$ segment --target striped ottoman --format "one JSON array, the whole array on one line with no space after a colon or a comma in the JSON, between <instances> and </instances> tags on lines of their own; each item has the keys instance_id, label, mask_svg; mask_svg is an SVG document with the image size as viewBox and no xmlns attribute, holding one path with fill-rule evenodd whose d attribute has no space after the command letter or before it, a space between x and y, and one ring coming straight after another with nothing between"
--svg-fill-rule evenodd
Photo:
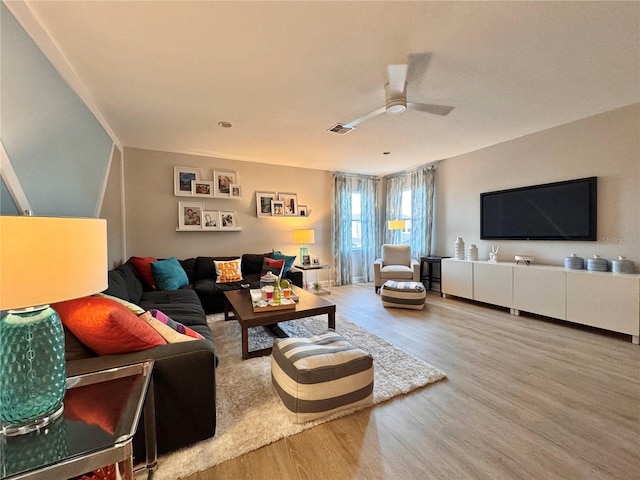
<instances>
[{"instance_id":1,"label":"striped ottoman","mask_svg":"<svg viewBox=\"0 0 640 480\"><path fill-rule=\"evenodd\" d=\"M283 338L274 340L271 363L272 381L273 387L288 411L293 423L302 423L352 407L371 403L373 398L374 369L371 355L353 346L332 329L326 333L308 338Z\"/></svg>"},{"instance_id":2,"label":"striped ottoman","mask_svg":"<svg viewBox=\"0 0 640 480\"><path fill-rule=\"evenodd\" d=\"M388 280L381 286L381 299L384 307L394 307L420 310L424 308L426 296L426 291L423 284L419 282L407 282Z\"/></svg>"}]
</instances>

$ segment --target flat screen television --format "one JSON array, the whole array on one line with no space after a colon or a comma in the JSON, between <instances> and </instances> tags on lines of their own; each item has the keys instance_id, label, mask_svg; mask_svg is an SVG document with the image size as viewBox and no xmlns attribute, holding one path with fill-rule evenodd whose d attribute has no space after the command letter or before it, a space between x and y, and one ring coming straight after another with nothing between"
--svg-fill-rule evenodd
<instances>
[{"instance_id":1,"label":"flat screen television","mask_svg":"<svg viewBox=\"0 0 640 480\"><path fill-rule=\"evenodd\" d=\"M490 192L480 193L481 239L494 240L558 240L591 241L597 240L597 177L585 178Z\"/></svg>"}]
</instances>

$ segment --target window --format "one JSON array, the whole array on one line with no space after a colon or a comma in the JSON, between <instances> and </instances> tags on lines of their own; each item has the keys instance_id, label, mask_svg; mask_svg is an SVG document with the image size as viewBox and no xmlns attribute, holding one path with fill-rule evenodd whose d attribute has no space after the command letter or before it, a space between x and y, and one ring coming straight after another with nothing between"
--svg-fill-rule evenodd
<instances>
[{"instance_id":1,"label":"window","mask_svg":"<svg viewBox=\"0 0 640 480\"><path fill-rule=\"evenodd\" d=\"M411 200L412 194L411 189L403 189L402 193L401 206L401 219L405 221L405 228L401 234L401 244L410 244L411 234L412 201Z\"/></svg>"},{"instance_id":2,"label":"window","mask_svg":"<svg viewBox=\"0 0 640 480\"><path fill-rule=\"evenodd\" d=\"M353 192L352 195L352 249L361 249L362 247L361 217L361 194L358 192Z\"/></svg>"}]
</instances>

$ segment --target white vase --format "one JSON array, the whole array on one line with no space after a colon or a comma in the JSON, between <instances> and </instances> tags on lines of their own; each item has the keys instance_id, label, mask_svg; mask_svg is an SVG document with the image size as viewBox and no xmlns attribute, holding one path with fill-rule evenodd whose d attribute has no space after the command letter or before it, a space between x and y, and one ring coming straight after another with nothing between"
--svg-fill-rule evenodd
<instances>
[{"instance_id":1,"label":"white vase","mask_svg":"<svg viewBox=\"0 0 640 480\"><path fill-rule=\"evenodd\" d=\"M455 243L455 251L454 258L457 260L464 260L465 256L465 245L463 240L462 237L458 237Z\"/></svg>"},{"instance_id":2,"label":"white vase","mask_svg":"<svg viewBox=\"0 0 640 480\"><path fill-rule=\"evenodd\" d=\"M467 248L467 252L466 259L470 261L477 261L478 259L478 250L476 244L472 244Z\"/></svg>"}]
</instances>

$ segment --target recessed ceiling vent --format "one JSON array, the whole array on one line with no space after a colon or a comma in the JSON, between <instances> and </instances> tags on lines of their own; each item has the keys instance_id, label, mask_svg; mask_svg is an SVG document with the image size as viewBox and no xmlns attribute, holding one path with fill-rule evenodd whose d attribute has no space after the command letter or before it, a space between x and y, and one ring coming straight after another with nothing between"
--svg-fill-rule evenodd
<instances>
[{"instance_id":1,"label":"recessed ceiling vent","mask_svg":"<svg viewBox=\"0 0 640 480\"><path fill-rule=\"evenodd\" d=\"M335 133L337 133L343 135L355 130L355 127L345 127L344 125L340 124L336 124L336 125L328 130L329 131Z\"/></svg>"}]
</instances>

